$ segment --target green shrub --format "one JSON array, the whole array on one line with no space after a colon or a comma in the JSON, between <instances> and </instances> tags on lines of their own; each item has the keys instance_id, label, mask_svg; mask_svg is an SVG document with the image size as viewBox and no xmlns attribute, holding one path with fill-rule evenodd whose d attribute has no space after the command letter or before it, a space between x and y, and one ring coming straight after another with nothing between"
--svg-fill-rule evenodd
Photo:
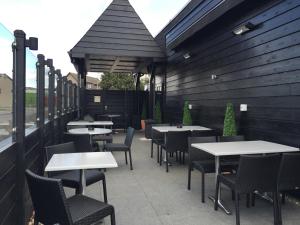
<instances>
[{"instance_id":1,"label":"green shrub","mask_svg":"<svg viewBox=\"0 0 300 225\"><path fill-rule=\"evenodd\" d=\"M161 114L161 110L160 103L161 102L157 101L155 107L155 113L154 117L155 123L162 123Z\"/></svg>"},{"instance_id":2,"label":"green shrub","mask_svg":"<svg viewBox=\"0 0 300 225\"><path fill-rule=\"evenodd\" d=\"M183 125L190 126L188 125L192 125L192 120L191 113L190 113L188 101L185 101L183 112Z\"/></svg>"},{"instance_id":3,"label":"green shrub","mask_svg":"<svg viewBox=\"0 0 300 225\"><path fill-rule=\"evenodd\" d=\"M223 132L223 136L233 136L237 135L236 124L235 119L235 115L233 105L232 103L227 103L226 111L225 115L224 124Z\"/></svg>"}]
</instances>

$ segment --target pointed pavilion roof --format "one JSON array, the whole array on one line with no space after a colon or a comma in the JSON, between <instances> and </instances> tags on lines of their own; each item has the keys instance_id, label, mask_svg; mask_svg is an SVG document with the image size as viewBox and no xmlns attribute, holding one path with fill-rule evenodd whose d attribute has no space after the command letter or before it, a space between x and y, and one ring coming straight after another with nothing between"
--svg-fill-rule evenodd
<instances>
[{"instance_id":1,"label":"pointed pavilion roof","mask_svg":"<svg viewBox=\"0 0 300 225\"><path fill-rule=\"evenodd\" d=\"M114 0L76 45L70 50L69 54L73 63L80 74L88 72L127 72L140 72L151 62L164 61L165 55L156 42L128 0Z\"/></svg>"}]
</instances>

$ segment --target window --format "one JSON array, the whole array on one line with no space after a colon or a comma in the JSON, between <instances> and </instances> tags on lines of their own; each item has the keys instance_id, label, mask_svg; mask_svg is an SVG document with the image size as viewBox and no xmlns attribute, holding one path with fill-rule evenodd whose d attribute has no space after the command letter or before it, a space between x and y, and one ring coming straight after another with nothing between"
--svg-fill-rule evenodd
<instances>
[{"instance_id":1,"label":"window","mask_svg":"<svg viewBox=\"0 0 300 225\"><path fill-rule=\"evenodd\" d=\"M13 84L12 74L13 62L13 57L11 45L14 40L13 34L9 31L0 23L0 141L1 141L12 135L12 114Z\"/></svg>"}]
</instances>

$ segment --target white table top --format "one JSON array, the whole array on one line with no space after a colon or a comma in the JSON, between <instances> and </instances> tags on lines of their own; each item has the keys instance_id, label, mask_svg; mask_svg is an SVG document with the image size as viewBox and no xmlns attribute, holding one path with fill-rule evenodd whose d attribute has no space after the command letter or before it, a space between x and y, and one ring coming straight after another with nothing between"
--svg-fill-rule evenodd
<instances>
[{"instance_id":1,"label":"white table top","mask_svg":"<svg viewBox=\"0 0 300 225\"><path fill-rule=\"evenodd\" d=\"M92 130L88 130L88 128L77 128L75 129L70 129L68 132L72 134L82 134L97 135L108 134L112 133L112 130L111 129L99 128L95 128Z\"/></svg>"},{"instance_id":2,"label":"white table top","mask_svg":"<svg viewBox=\"0 0 300 225\"><path fill-rule=\"evenodd\" d=\"M241 141L237 142L226 142L204 143L198 143L192 144L192 148L193 147L200 149L209 153L216 156L238 155L251 154L264 154L275 153L296 152L300 150L297 148L292 147L275 143L264 141Z\"/></svg>"},{"instance_id":3,"label":"white table top","mask_svg":"<svg viewBox=\"0 0 300 225\"><path fill-rule=\"evenodd\" d=\"M200 126L184 126L181 128L177 128L177 126L157 126L153 125L152 129L153 129L159 132L165 133L171 131L195 131L197 130L202 131L206 130L210 130L212 129Z\"/></svg>"},{"instance_id":4,"label":"white table top","mask_svg":"<svg viewBox=\"0 0 300 225\"><path fill-rule=\"evenodd\" d=\"M82 121L72 121L67 124L69 126L112 126L113 124L113 122L111 121L95 121L91 122L87 121L80 120Z\"/></svg>"},{"instance_id":5,"label":"white table top","mask_svg":"<svg viewBox=\"0 0 300 225\"><path fill-rule=\"evenodd\" d=\"M114 168L118 167L118 165L114 157L111 152L88 152L86 153L76 153L58 154L54 154L47 165L45 169L46 172L53 171L73 170L82 169L93 169L110 168Z\"/></svg>"}]
</instances>

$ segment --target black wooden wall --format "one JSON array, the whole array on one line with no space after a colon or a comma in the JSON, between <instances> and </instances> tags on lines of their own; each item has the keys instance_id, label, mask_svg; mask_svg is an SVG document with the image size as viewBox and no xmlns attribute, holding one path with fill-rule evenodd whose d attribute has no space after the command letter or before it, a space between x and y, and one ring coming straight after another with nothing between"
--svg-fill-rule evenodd
<instances>
[{"instance_id":1,"label":"black wooden wall","mask_svg":"<svg viewBox=\"0 0 300 225\"><path fill-rule=\"evenodd\" d=\"M13 143L1 148L0 149L0 219L0 225L17 225L18 213L20 209L16 203L16 182L17 178L16 171L16 153L17 149L16 144ZM44 162L44 146L54 144L59 142L65 128L65 124L76 116L76 112L72 112L61 117L62 125L59 127L58 119L55 118L53 131L50 125L52 124L48 122L45 125L44 133L45 137L41 138L41 133L39 129L27 130L25 142L25 153L26 167L38 174L43 174ZM32 213L32 206L30 197L27 187L25 193L25 213L27 222ZM7 142L11 142L11 140L7 140Z\"/></svg>"},{"instance_id":2,"label":"black wooden wall","mask_svg":"<svg viewBox=\"0 0 300 225\"><path fill-rule=\"evenodd\" d=\"M226 102L234 103L240 133L244 134L250 139L263 139L278 142L295 146L299 146L300 128L300 20L300 0L286 0L284 1L247 1L235 9L230 11L185 42L175 51L168 51L166 107L166 117L171 121L181 121L183 101L187 100L193 105L192 116L195 123L210 127L222 129ZM255 24L260 24L258 28L243 35L235 36L232 32L234 28L249 21ZM248 112L239 113L239 104L248 104ZM184 60L183 55L187 52L191 53L191 59ZM210 79L213 74L219 77L215 80Z\"/></svg>"},{"instance_id":3,"label":"black wooden wall","mask_svg":"<svg viewBox=\"0 0 300 225\"><path fill-rule=\"evenodd\" d=\"M141 115L142 111L143 104L148 104L148 91L137 91L107 90L85 90L85 109L84 114L88 113L98 120L105 119L100 115L107 114L117 114L121 116L113 119L115 129L116 128L125 128L128 126L133 126L138 121L134 121L136 115ZM101 103L94 103L94 96L101 96Z\"/></svg>"}]
</instances>

